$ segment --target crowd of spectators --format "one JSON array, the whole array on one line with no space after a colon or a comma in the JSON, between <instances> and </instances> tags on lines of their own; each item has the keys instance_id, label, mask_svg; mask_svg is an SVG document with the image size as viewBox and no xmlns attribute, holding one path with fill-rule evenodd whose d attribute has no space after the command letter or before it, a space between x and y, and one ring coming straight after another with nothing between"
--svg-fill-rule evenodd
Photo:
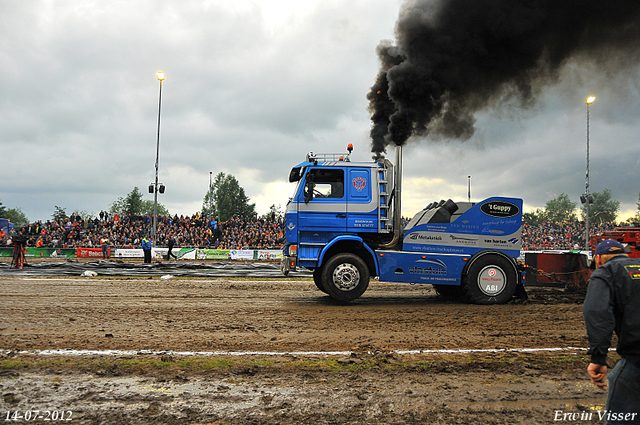
<instances>
[{"instance_id":1,"label":"crowd of spectators","mask_svg":"<svg viewBox=\"0 0 640 425\"><path fill-rule=\"evenodd\" d=\"M234 217L224 222L220 222L199 213L189 216L167 216L159 217L157 225L157 240L156 247L166 247L169 240L174 237L177 247L220 249L281 249L285 242L284 219L273 214L260 218L250 218ZM20 233L27 237L27 246L59 248L100 247L102 240L108 240L109 245L116 248L139 248L143 236L152 237L153 218L149 216L111 216L101 211L100 217L86 221L79 215L57 220L38 221L21 228ZM567 222L565 223L544 223L534 226L523 223L522 240L522 251L547 250L571 250L584 248L584 222ZM617 225L613 223L601 223L590 226L591 235L614 229Z\"/></svg>"},{"instance_id":2,"label":"crowd of spectators","mask_svg":"<svg viewBox=\"0 0 640 425\"><path fill-rule=\"evenodd\" d=\"M522 239L522 251L550 250L583 250L585 246L585 222L567 222L565 223L543 223L537 226L531 226L525 223L523 224ZM606 231L614 230L618 226L614 223L602 223L598 224L590 225L589 235L594 235Z\"/></svg>"},{"instance_id":3,"label":"crowd of spectators","mask_svg":"<svg viewBox=\"0 0 640 425\"><path fill-rule=\"evenodd\" d=\"M255 217L251 218L233 217L224 223L197 213L191 216L164 216L158 218L156 247L166 247L171 238L176 239L176 247L222 249L281 249L284 245L284 219L273 214L261 218ZM110 216L101 212L100 218L85 220L79 215L73 214L67 218L56 220L39 221L24 226L19 232L27 238L27 246L59 248L100 247L102 241L106 240L109 246L117 248L139 248L143 237L151 237L153 230L153 218L149 216Z\"/></svg>"}]
</instances>

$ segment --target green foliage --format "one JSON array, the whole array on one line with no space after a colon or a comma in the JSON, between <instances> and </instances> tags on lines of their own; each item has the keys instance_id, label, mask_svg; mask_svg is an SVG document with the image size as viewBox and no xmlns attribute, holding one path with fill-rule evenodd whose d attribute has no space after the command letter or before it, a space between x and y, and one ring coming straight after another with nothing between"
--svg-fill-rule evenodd
<instances>
[{"instance_id":1,"label":"green foliage","mask_svg":"<svg viewBox=\"0 0 640 425\"><path fill-rule=\"evenodd\" d=\"M18 229L29 223L27 216L22 212L20 208L7 208L3 206L2 202L0 202L0 218L8 219L12 223L13 223L16 229Z\"/></svg>"},{"instance_id":2,"label":"green foliage","mask_svg":"<svg viewBox=\"0 0 640 425\"><path fill-rule=\"evenodd\" d=\"M610 223L615 222L620 208L620 201L612 199L611 190L606 188L603 192L597 192L591 193L595 201L590 205L589 214L589 219L591 223ZM586 218L586 203L582 208L582 219Z\"/></svg>"},{"instance_id":3,"label":"green foliage","mask_svg":"<svg viewBox=\"0 0 640 425\"><path fill-rule=\"evenodd\" d=\"M125 197L120 197L110 205L109 212L112 216L116 214L120 216L135 215L145 215L152 216L154 212L154 202L150 200L143 200L143 195L137 186ZM159 203L157 204L158 216L169 215L168 209Z\"/></svg>"},{"instance_id":4,"label":"green foliage","mask_svg":"<svg viewBox=\"0 0 640 425\"><path fill-rule=\"evenodd\" d=\"M210 217L217 217L217 212L216 201L215 197L216 189L215 188L219 186L223 175L224 177L224 173L219 173L215 179L215 183L212 183L204 198L203 203L202 209L203 213Z\"/></svg>"},{"instance_id":5,"label":"green foliage","mask_svg":"<svg viewBox=\"0 0 640 425\"><path fill-rule=\"evenodd\" d=\"M135 215L142 211L143 196L138 187L136 186L127 196L124 201L124 209L123 213L126 215Z\"/></svg>"},{"instance_id":6,"label":"green foliage","mask_svg":"<svg viewBox=\"0 0 640 425\"><path fill-rule=\"evenodd\" d=\"M11 224L12 222L17 230L30 223L26 215L18 208L11 208L7 209L2 218L10 219Z\"/></svg>"},{"instance_id":7,"label":"green foliage","mask_svg":"<svg viewBox=\"0 0 640 425\"><path fill-rule=\"evenodd\" d=\"M275 204L272 204L269 209L269 210L270 211L263 215L262 216L263 219L269 219L273 218L277 220L277 219L285 217L284 216L284 212L282 209L281 205L276 206Z\"/></svg>"},{"instance_id":8,"label":"green foliage","mask_svg":"<svg viewBox=\"0 0 640 425\"><path fill-rule=\"evenodd\" d=\"M142 202L142 215L149 216L153 216L154 210L154 202L151 200L146 200ZM157 207L158 217L164 216L168 216L169 212L167 208L158 202Z\"/></svg>"},{"instance_id":9,"label":"green foliage","mask_svg":"<svg viewBox=\"0 0 640 425\"><path fill-rule=\"evenodd\" d=\"M74 210L72 214L77 216L78 214L84 220L86 221L94 219L96 216L97 215L93 212L88 212L83 210L81 211L77 210Z\"/></svg>"},{"instance_id":10,"label":"green foliage","mask_svg":"<svg viewBox=\"0 0 640 425\"><path fill-rule=\"evenodd\" d=\"M66 209L60 207L56 205L55 207L54 205L54 211L52 215L52 220L56 221L60 219L65 219L69 217L66 213Z\"/></svg>"},{"instance_id":11,"label":"green foliage","mask_svg":"<svg viewBox=\"0 0 640 425\"><path fill-rule=\"evenodd\" d=\"M205 196L203 204L203 212L209 216L214 217L218 217L220 221L226 221L235 215L246 217L256 216L255 204L249 204L249 199L246 195L244 190L233 175L225 175L222 171L216 175L216 177L210 189Z\"/></svg>"},{"instance_id":12,"label":"green foliage","mask_svg":"<svg viewBox=\"0 0 640 425\"><path fill-rule=\"evenodd\" d=\"M577 206L577 202L571 202L567 194L563 193L556 198L548 201L545 207L545 212L547 220L554 223L572 222L577 221L576 210Z\"/></svg>"},{"instance_id":13,"label":"green foliage","mask_svg":"<svg viewBox=\"0 0 640 425\"><path fill-rule=\"evenodd\" d=\"M523 213L523 223L524 223L530 226L536 227L547 221L546 213L543 208L542 210L537 208L535 212L529 212Z\"/></svg>"}]
</instances>

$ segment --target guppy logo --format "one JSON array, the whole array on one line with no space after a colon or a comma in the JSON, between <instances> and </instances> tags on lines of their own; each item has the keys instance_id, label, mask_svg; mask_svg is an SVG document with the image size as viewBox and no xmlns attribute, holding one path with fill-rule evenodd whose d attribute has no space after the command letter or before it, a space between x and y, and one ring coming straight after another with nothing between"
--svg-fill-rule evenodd
<instances>
[{"instance_id":1,"label":"guppy logo","mask_svg":"<svg viewBox=\"0 0 640 425\"><path fill-rule=\"evenodd\" d=\"M411 274L436 275L441 276L446 275L447 271L446 265L443 261L437 260L418 260L417 263L425 263L424 267L420 266L415 266L407 268Z\"/></svg>"},{"instance_id":2,"label":"guppy logo","mask_svg":"<svg viewBox=\"0 0 640 425\"><path fill-rule=\"evenodd\" d=\"M483 213L489 216L499 218L506 218L513 217L519 214L520 210L517 206L509 202L501 201L490 201L482 204L480 208Z\"/></svg>"}]
</instances>

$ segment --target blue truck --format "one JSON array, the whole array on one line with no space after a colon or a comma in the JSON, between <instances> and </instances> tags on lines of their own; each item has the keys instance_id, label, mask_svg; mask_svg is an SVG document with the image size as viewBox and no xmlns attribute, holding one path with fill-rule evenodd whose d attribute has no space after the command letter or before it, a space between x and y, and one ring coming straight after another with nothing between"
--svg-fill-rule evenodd
<instances>
[{"instance_id":1,"label":"blue truck","mask_svg":"<svg viewBox=\"0 0 640 425\"><path fill-rule=\"evenodd\" d=\"M15 227L13 223L12 223L7 219L0 218L0 230L1 230L7 235L8 235L13 231Z\"/></svg>"},{"instance_id":2,"label":"blue truck","mask_svg":"<svg viewBox=\"0 0 640 425\"><path fill-rule=\"evenodd\" d=\"M306 159L291 170L288 181L297 183L293 196L288 202L285 215L286 241L281 268L285 275L301 267L313 270L313 278L317 288L337 300L347 302L357 299L366 291L371 277L377 276L381 282L397 282L431 284L444 296L459 295L469 302L480 304L504 304L516 296L525 297L523 267L516 261L520 255L523 199L507 197L491 197L479 202L454 202L450 200L430 203L404 225L401 216L402 146L397 146L395 152L395 167L387 158L378 158L371 162L352 162L350 158L353 148L350 143L347 154L307 154Z\"/></svg>"}]
</instances>

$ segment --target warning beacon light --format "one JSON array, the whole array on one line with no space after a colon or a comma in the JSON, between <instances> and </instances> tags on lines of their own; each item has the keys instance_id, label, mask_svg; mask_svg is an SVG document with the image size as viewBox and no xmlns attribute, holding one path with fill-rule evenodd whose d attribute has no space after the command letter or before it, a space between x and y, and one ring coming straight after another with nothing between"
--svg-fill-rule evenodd
<instances>
[{"instance_id":1,"label":"warning beacon light","mask_svg":"<svg viewBox=\"0 0 640 425\"><path fill-rule=\"evenodd\" d=\"M349 154L353 151L353 144L349 143L347 147L347 152L348 150Z\"/></svg>"}]
</instances>

